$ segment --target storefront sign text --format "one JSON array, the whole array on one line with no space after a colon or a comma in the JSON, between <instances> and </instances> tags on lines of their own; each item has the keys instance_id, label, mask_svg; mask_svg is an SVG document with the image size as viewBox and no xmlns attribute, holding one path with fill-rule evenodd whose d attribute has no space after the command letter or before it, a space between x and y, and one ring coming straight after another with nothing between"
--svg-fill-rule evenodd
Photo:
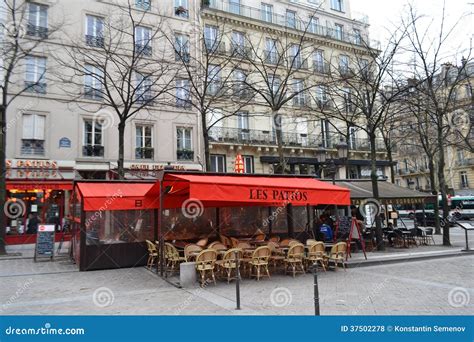
<instances>
[{"instance_id":1,"label":"storefront sign text","mask_svg":"<svg viewBox=\"0 0 474 342\"><path fill-rule=\"evenodd\" d=\"M53 160L8 160L7 158L6 163L6 167L9 168L20 168L51 169L57 169L58 165L57 161Z\"/></svg>"},{"instance_id":2,"label":"storefront sign text","mask_svg":"<svg viewBox=\"0 0 474 342\"><path fill-rule=\"evenodd\" d=\"M267 199L278 201L307 201L307 193L305 192L286 190L278 190L256 189L250 189L249 199L256 200L269 200Z\"/></svg>"}]
</instances>

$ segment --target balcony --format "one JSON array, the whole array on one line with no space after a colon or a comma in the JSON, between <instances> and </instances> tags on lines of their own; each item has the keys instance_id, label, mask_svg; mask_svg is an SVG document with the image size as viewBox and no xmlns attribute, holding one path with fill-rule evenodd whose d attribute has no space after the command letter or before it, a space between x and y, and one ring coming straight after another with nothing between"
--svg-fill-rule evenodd
<instances>
[{"instance_id":1,"label":"balcony","mask_svg":"<svg viewBox=\"0 0 474 342\"><path fill-rule=\"evenodd\" d=\"M235 57L249 59L253 58L253 50L249 47L244 46L236 44L231 44L231 47L229 51L229 55Z\"/></svg>"},{"instance_id":2,"label":"balcony","mask_svg":"<svg viewBox=\"0 0 474 342\"><path fill-rule=\"evenodd\" d=\"M29 36L36 37L44 39L48 38L48 28L46 27L38 26L30 24L27 24L26 34Z\"/></svg>"},{"instance_id":3,"label":"balcony","mask_svg":"<svg viewBox=\"0 0 474 342\"><path fill-rule=\"evenodd\" d=\"M35 82L25 81L25 91L32 93L42 94L46 94L47 90L47 84L44 82Z\"/></svg>"},{"instance_id":4,"label":"balcony","mask_svg":"<svg viewBox=\"0 0 474 342\"><path fill-rule=\"evenodd\" d=\"M153 159L154 157L154 148L148 147L137 147L135 150L135 158L138 159Z\"/></svg>"},{"instance_id":5,"label":"balcony","mask_svg":"<svg viewBox=\"0 0 474 342\"><path fill-rule=\"evenodd\" d=\"M218 40L206 39L204 41L204 47L207 53L210 54L226 55L226 50L225 43L221 41L222 42L216 41Z\"/></svg>"},{"instance_id":6,"label":"balcony","mask_svg":"<svg viewBox=\"0 0 474 342\"><path fill-rule=\"evenodd\" d=\"M190 161L194 160L194 152L193 150L183 149L178 149L177 152L177 160L184 161Z\"/></svg>"},{"instance_id":7,"label":"balcony","mask_svg":"<svg viewBox=\"0 0 474 342\"><path fill-rule=\"evenodd\" d=\"M459 167L461 167L474 166L474 158L468 158L464 159L458 160L456 162L456 166Z\"/></svg>"},{"instance_id":8,"label":"balcony","mask_svg":"<svg viewBox=\"0 0 474 342\"><path fill-rule=\"evenodd\" d=\"M308 35L315 35L344 42L350 44L362 46L368 44L367 40L368 37L358 34L350 34L343 32L339 32L331 28L321 25L308 25L308 22L298 19L288 21L288 19L285 14L278 14L271 11L263 11L258 8L233 3L228 0L205 0L201 3L203 4L203 9L209 11L219 11L262 22L266 25L271 24L279 26L283 29L291 28L303 32L305 32L309 26ZM372 45L377 45L375 41Z\"/></svg>"},{"instance_id":9,"label":"balcony","mask_svg":"<svg viewBox=\"0 0 474 342\"><path fill-rule=\"evenodd\" d=\"M370 140L366 138L351 138L348 145L349 149L349 150L358 151L370 151L371 147ZM385 145L383 139L376 139L376 145L375 147L377 152L386 151Z\"/></svg>"},{"instance_id":10,"label":"balcony","mask_svg":"<svg viewBox=\"0 0 474 342\"><path fill-rule=\"evenodd\" d=\"M26 156L44 156L45 152L44 145L44 140L39 140L23 139L22 142L21 151L21 155Z\"/></svg>"},{"instance_id":11,"label":"balcony","mask_svg":"<svg viewBox=\"0 0 474 342\"><path fill-rule=\"evenodd\" d=\"M100 145L84 145L82 151L83 156L86 157L103 157L104 155L104 146Z\"/></svg>"},{"instance_id":12,"label":"balcony","mask_svg":"<svg viewBox=\"0 0 474 342\"><path fill-rule=\"evenodd\" d=\"M91 47L102 48L104 47L104 39L102 36L98 36L86 35L85 37L85 41L87 45Z\"/></svg>"}]
</instances>

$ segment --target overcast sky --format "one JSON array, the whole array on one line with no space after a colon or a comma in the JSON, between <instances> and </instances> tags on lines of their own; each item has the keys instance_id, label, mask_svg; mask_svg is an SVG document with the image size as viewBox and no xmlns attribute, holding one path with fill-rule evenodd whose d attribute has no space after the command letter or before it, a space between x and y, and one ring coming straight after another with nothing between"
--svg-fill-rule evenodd
<instances>
[{"instance_id":1,"label":"overcast sky","mask_svg":"<svg viewBox=\"0 0 474 342\"><path fill-rule=\"evenodd\" d=\"M383 41L384 37L384 29L399 22L400 15L408 2L407 0L351 0L351 8L354 18L358 18L357 13L367 14L369 17L371 39ZM450 28L464 15L464 18L459 23L447 50L446 54L452 53L458 51L469 49L471 41L474 37L474 0L446 0L447 23ZM419 13L434 18L439 18L442 12L443 0L411 0ZM428 19L423 22L427 23Z\"/></svg>"}]
</instances>

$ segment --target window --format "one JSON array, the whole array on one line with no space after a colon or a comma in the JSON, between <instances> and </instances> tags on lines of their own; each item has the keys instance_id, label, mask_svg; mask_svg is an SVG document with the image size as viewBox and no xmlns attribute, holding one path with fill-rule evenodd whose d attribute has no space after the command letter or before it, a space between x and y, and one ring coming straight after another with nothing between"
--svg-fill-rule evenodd
<instances>
[{"instance_id":1,"label":"window","mask_svg":"<svg viewBox=\"0 0 474 342\"><path fill-rule=\"evenodd\" d=\"M468 97L468 99L473 97L472 87L471 84L466 84L465 87L465 93L467 99Z\"/></svg>"},{"instance_id":2,"label":"window","mask_svg":"<svg viewBox=\"0 0 474 342\"><path fill-rule=\"evenodd\" d=\"M273 6L268 4L262 3L261 6L261 19L264 21L272 23L273 21Z\"/></svg>"},{"instance_id":3,"label":"window","mask_svg":"<svg viewBox=\"0 0 474 342\"><path fill-rule=\"evenodd\" d=\"M461 188L469 188L468 177L468 175L466 171L461 171L463 172L460 172L460 183Z\"/></svg>"},{"instance_id":4,"label":"window","mask_svg":"<svg viewBox=\"0 0 474 342\"><path fill-rule=\"evenodd\" d=\"M295 79L293 83L293 90L296 95L293 99L293 105L298 106L304 106L305 104L305 95L303 90L304 88L304 84L302 79Z\"/></svg>"},{"instance_id":5,"label":"window","mask_svg":"<svg viewBox=\"0 0 474 342\"><path fill-rule=\"evenodd\" d=\"M321 134L322 144L324 148L330 148L331 146L330 126L330 124L328 120L326 119L321 119Z\"/></svg>"},{"instance_id":6,"label":"window","mask_svg":"<svg viewBox=\"0 0 474 342\"><path fill-rule=\"evenodd\" d=\"M341 12L344 11L343 0L331 0L331 8L332 10L341 11Z\"/></svg>"},{"instance_id":7,"label":"window","mask_svg":"<svg viewBox=\"0 0 474 342\"><path fill-rule=\"evenodd\" d=\"M319 18L313 16L309 16L309 20L308 29L309 33L320 34L319 29Z\"/></svg>"},{"instance_id":8,"label":"window","mask_svg":"<svg viewBox=\"0 0 474 342\"><path fill-rule=\"evenodd\" d=\"M86 15L86 44L93 47L104 47L103 28L104 24L102 18L95 16L90 15Z\"/></svg>"},{"instance_id":9,"label":"window","mask_svg":"<svg viewBox=\"0 0 474 342\"><path fill-rule=\"evenodd\" d=\"M324 55L324 51L320 50L316 50L313 54L313 58L314 68L316 72L321 73L325 73L325 66Z\"/></svg>"},{"instance_id":10,"label":"window","mask_svg":"<svg viewBox=\"0 0 474 342\"><path fill-rule=\"evenodd\" d=\"M90 157L103 157L104 153L104 149L102 145L102 124L99 120L89 119L85 119L84 122L84 129L83 152L83 156Z\"/></svg>"},{"instance_id":11,"label":"window","mask_svg":"<svg viewBox=\"0 0 474 342\"><path fill-rule=\"evenodd\" d=\"M137 54L141 54L149 56L152 54L151 39L151 31L149 28L141 26L137 26L136 28L135 26L135 46L136 52Z\"/></svg>"},{"instance_id":12,"label":"window","mask_svg":"<svg viewBox=\"0 0 474 342\"><path fill-rule=\"evenodd\" d=\"M90 65L86 65L85 68L84 91L85 98L96 100L101 100L103 95L102 91L102 87L103 73L102 69L98 67Z\"/></svg>"},{"instance_id":13,"label":"window","mask_svg":"<svg viewBox=\"0 0 474 342\"><path fill-rule=\"evenodd\" d=\"M135 3L136 7L145 10L150 10L151 6L151 0L135 0Z\"/></svg>"},{"instance_id":14,"label":"window","mask_svg":"<svg viewBox=\"0 0 474 342\"><path fill-rule=\"evenodd\" d=\"M186 18L190 17L189 16L189 11L188 0L175 0L175 16Z\"/></svg>"},{"instance_id":15,"label":"window","mask_svg":"<svg viewBox=\"0 0 474 342\"><path fill-rule=\"evenodd\" d=\"M321 107L325 107L327 104L328 100L326 87L324 86L317 86L316 89L316 98L318 102L318 106Z\"/></svg>"},{"instance_id":16,"label":"window","mask_svg":"<svg viewBox=\"0 0 474 342\"><path fill-rule=\"evenodd\" d=\"M190 85L189 80L182 79L176 81L176 106L189 108L191 104L190 93Z\"/></svg>"},{"instance_id":17,"label":"window","mask_svg":"<svg viewBox=\"0 0 474 342\"><path fill-rule=\"evenodd\" d=\"M47 38L48 34L48 26L47 15L48 7L45 5L35 3L31 2L33 3L28 3L28 12L27 35L34 36L43 38Z\"/></svg>"},{"instance_id":18,"label":"window","mask_svg":"<svg viewBox=\"0 0 474 342\"><path fill-rule=\"evenodd\" d=\"M254 158L253 156L243 155L242 158L243 158L244 168L244 173L248 173L249 174L254 173Z\"/></svg>"},{"instance_id":19,"label":"window","mask_svg":"<svg viewBox=\"0 0 474 342\"><path fill-rule=\"evenodd\" d=\"M350 88L344 87L343 89L343 93L344 111L347 113L351 113L352 111L352 105L351 90Z\"/></svg>"},{"instance_id":20,"label":"window","mask_svg":"<svg viewBox=\"0 0 474 342\"><path fill-rule=\"evenodd\" d=\"M192 148L192 128L178 127L177 130L177 160L194 160L194 154Z\"/></svg>"},{"instance_id":21,"label":"window","mask_svg":"<svg viewBox=\"0 0 474 342\"><path fill-rule=\"evenodd\" d=\"M204 30L204 34L205 44L207 50L213 51L217 48L218 28L217 26L206 25Z\"/></svg>"},{"instance_id":22,"label":"window","mask_svg":"<svg viewBox=\"0 0 474 342\"><path fill-rule=\"evenodd\" d=\"M210 155L211 163L211 172L216 172L225 173L226 171L226 156L224 155L220 155L212 154Z\"/></svg>"},{"instance_id":23,"label":"window","mask_svg":"<svg viewBox=\"0 0 474 342\"><path fill-rule=\"evenodd\" d=\"M152 137L153 126L149 125L136 125L136 140L135 159L153 159L154 150L152 146L153 146Z\"/></svg>"},{"instance_id":24,"label":"window","mask_svg":"<svg viewBox=\"0 0 474 342\"><path fill-rule=\"evenodd\" d=\"M352 126L350 126L348 130L349 135L348 144L349 149L354 150L356 149L356 127Z\"/></svg>"},{"instance_id":25,"label":"window","mask_svg":"<svg viewBox=\"0 0 474 342\"><path fill-rule=\"evenodd\" d=\"M190 58L189 39L189 35L177 34L175 36L175 57L176 61L183 61L187 63L189 62Z\"/></svg>"},{"instance_id":26,"label":"window","mask_svg":"<svg viewBox=\"0 0 474 342\"><path fill-rule=\"evenodd\" d=\"M220 89L221 89L221 69L219 65L215 65L211 64L208 67L208 92L210 95L214 96L218 94Z\"/></svg>"},{"instance_id":27,"label":"window","mask_svg":"<svg viewBox=\"0 0 474 342\"><path fill-rule=\"evenodd\" d=\"M287 27L294 28L296 28L296 12L289 10L287 10L286 13L286 19Z\"/></svg>"},{"instance_id":28,"label":"window","mask_svg":"<svg viewBox=\"0 0 474 342\"><path fill-rule=\"evenodd\" d=\"M240 10L241 6L240 2L242 1L238 0L229 0L229 4L230 12L236 14L240 14Z\"/></svg>"},{"instance_id":29,"label":"window","mask_svg":"<svg viewBox=\"0 0 474 342\"><path fill-rule=\"evenodd\" d=\"M276 64L278 60L277 43L278 42L274 39L270 38L266 38L265 45L266 62L273 64Z\"/></svg>"},{"instance_id":30,"label":"window","mask_svg":"<svg viewBox=\"0 0 474 342\"><path fill-rule=\"evenodd\" d=\"M46 68L46 58L42 57L31 56L27 56L26 59L25 89L27 91L37 93L46 94L46 82L45 78Z\"/></svg>"},{"instance_id":31,"label":"window","mask_svg":"<svg viewBox=\"0 0 474 342\"><path fill-rule=\"evenodd\" d=\"M354 43L358 45L361 45L362 44L362 40L361 31L359 29L355 29L353 30L354 32Z\"/></svg>"},{"instance_id":32,"label":"window","mask_svg":"<svg viewBox=\"0 0 474 342\"><path fill-rule=\"evenodd\" d=\"M136 76L136 87L135 91L136 101L140 103L150 103L152 100L152 81L150 76L137 73Z\"/></svg>"},{"instance_id":33,"label":"window","mask_svg":"<svg viewBox=\"0 0 474 342\"><path fill-rule=\"evenodd\" d=\"M245 86L246 75L244 71L239 69L235 69L233 72L233 78L234 82L233 87L234 91L234 95L241 96L245 96L246 84Z\"/></svg>"},{"instance_id":34,"label":"window","mask_svg":"<svg viewBox=\"0 0 474 342\"><path fill-rule=\"evenodd\" d=\"M31 114L23 114L23 129L21 151L21 155L42 156L45 154L44 148L44 140L45 120L45 116L41 115Z\"/></svg>"},{"instance_id":35,"label":"window","mask_svg":"<svg viewBox=\"0 0 474 342\"><path fill-rule=\"evenodd\" d=\"M279 77L269 76L269 82L271 87L272 95L275 97L277 97L281 91L280 87L281 83L281 81Z\"/></svg>"},{"instance_id":36,"label":"window","mask_svg":"<svg viewBox=\"0 0 474 342\"><path fill-rule=\"evenodd\" d=\"M335 39L342 40L343 40L344 31L343 29L343 25L337 24L335 24Z\"/></svg>"},{"instance_id":37,"label":"window","mask_svg":"<svg viewBox=\"0 0 474 342\"><path fill-rule=\"evenodd\" d=\"M234 31L233 30L231 39L232 53L239 54L244 54L245 52L245 37L244 33L238 31Z\"/></svg>"},{"instance_id":38,"label":"window","mask_svg":"<svg viewBox=\"0 0 474 342\"><path fill-rule=\"evenodd\" d=\"M369 73L369 65L368 60L364 59L360 59L359 61L359 65L362 78L369 78L370 74Z\"/></svg>"},{"instance_id":39,"label":"window","mask_svg":"<svg viewBox=\"0 0 474 342\"><path fill-rule=\"evenodd\" d=\"M293 67L298 69L304 67L303 58L301 52L300 45L296 44L292 44L290 47L290 52L289 50L290 58L290 62Z\"/></svg>"},{"instance_id":40,"label":"window","mask_svg":"<svg viewBox=\"0 0 474 342\"><path fill-rule=\"evenodd\" d=\"M237 122L239 131L239 135L241 140L247 140L250 138L249 127L249 113L247 112L240 112L238 113L237 114Z\"/></svg>"},{"instance_id":41,"label":"window","mask_svg":"<svg viewBox=\"0 0 474 342\"><path fill-rule=\"evenodd\" d=\"M349 57L346 55L340 55L339 58L339 72L343 75L344 75L348 74L349 70Z\"/></svg>"}]
</instances>

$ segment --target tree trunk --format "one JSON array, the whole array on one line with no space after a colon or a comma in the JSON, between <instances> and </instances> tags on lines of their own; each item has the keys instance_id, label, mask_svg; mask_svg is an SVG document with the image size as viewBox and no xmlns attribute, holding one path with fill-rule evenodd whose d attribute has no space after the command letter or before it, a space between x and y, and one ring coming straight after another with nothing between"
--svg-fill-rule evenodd
<instances>
[{"instance_id":1,"label":"tree trunk","mask_svg":"<svg viewBox=\"0 0 474 342\"><path fill-rule=\"evenodd\" d=\"M441 194L442 205L443 213L443 246L450 246L449 223L447 219L449 214L448 200L447 195L447 187L444 170L445 166L445 150L444 152L445 143L443 137L443 126L444 122L441 116L439 119L441 121L438 125L437 134L437 144L439 157L438 164L438 175L439 187Z\"/></svg>"},{"instance_id":2,"label":"tree trunk","mask_svg":"<svg viewBox=\"0 0 474 342\"><path fill-rule=\"evenodd\" d=\"M371 148L371 178L373 197L376 201L379 201L379 196L378 181L376 161L377 160L376 151L376 135L373 133L369 135L370 142ZM385 250L384 242L383 237L382 226L379 213L381 208L378 208L375 217L375 225L376 223L375 231L375 235L377 247L377 250L381 251Z\"/></svg>"},{"instance_id":3,"label":"tree trunk","mask_svg":"<svg viewBox=\"0 0 474 342\"><path fill-rule=\"evenodd\" d=\"M390 177L391 183L395 183L395 171L393 163L393 158L392 149L390 145L390 143L388 143L386 147L387 147L387 156L388 160L390 163Z\"/></svg>"},{"instance_id":4,"label":"tree trunk","mask_svg":"<svg viewBox=\"0 0 474 342\"><path fill-rule=\"evenodd\" d=\"M7 107L4 105L0 105L0 203L3 203L3 207L6 202L6 111ZM6 254L5 240L6 234L6 217L3 208L1 208L0 217L0 255Z\"/></svg>"},{"instance_id":5,"label":"tree trunk","mask_svg":"<svg viewBox=\"0 0 474 342\"><path fill-rule=\"evenodd\" d=\"M273 120L276 133L276 138L278 153L278 159L279 161L274 173L277 174L284 174L286 170L286 164L284 155L283 144L283 134L281 125L282 125L281 121L281 117L278 112L278 111L273 110L275 111L272 111L272 118Z\"/></svg>"},{"instance_id":6,"label":"tree trunk","mask_svg":"<svg viewBox=\"0 0 474 342\"><path fill-rule=\"evenodd\" d=\"M204 166L203 164L204 170L202 171L206 171L206 172L211 170L211 162L209 144L209 134L207 126L207 117L206 113L201 113L201 122L203 135L204 151Z\"/></svg>"},{"instance_id":7,"label":"tree trunk","mask_svg":"<svg viewBox=\"0 0 474 342\"><path fill-rule=\"evenodd\" d=\"M429 174L432 193L435 197L434 209L435 229L435 234L441 234L440 222L439 215L438 194L438 189L437 191L435 172L435 166L432 158L430 158L428 166L429 168Z\"/></svg>"},{"instance_id":8,"label":"tree trunk","mask_svg":"<svg viewBox=\"0 0 474 342\"><path fill-rule=\"evenodd\" d=\"M118 126L119 138L119 143L118 160L117 165L118 163L118 170L117 168L118 175L121 180L125 178L124 161L124 139L125 129L126 123L122 120L121 120Z\"/></svg>"}]
</instances>

